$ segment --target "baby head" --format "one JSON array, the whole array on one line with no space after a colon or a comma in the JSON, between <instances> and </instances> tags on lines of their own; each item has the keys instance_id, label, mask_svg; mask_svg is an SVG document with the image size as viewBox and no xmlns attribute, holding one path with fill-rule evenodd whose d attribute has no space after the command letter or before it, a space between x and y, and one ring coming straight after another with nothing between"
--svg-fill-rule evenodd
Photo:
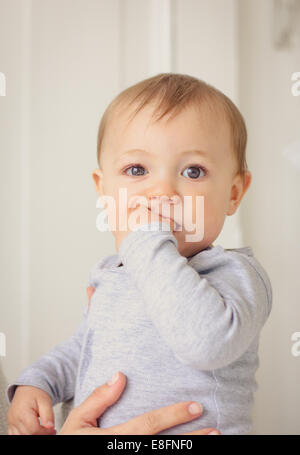
<instances>
[{"instance_id":1,"label":"baby head","mask_svg":"<svg viewBox=\"0 0 300 455\"><path fill-rule=\"evenodd\" d=\"M98 195L113 197L115 204L117 221L114 233L117 246L120 234L119 227L120 189L126 189L128 202L132 197L140 196L150 203L154 200L172 200L169 217L178 221L178 203L181 208L180 229L173 232L178 242L178 250L184 257L189 257L206 248L217 238L222 229L226 216L234 215L251 181L251 173L247 170L246 155L247 131L242 115L232 101L220 91L208 84L192 76L173 73L162 73L142 81L122 91L109 105L103 115L99 126L97 154L99 168L95 169L92 174ZM203 225L203 234L200 241L187 241L187 235L193 232L186 230L186 214L194 226L199 225L199 216ZM204 213L199 214L199 200L203 202ZM127 206L126 210L129 217L131 209Z\"/></svg>"}]
</instances>

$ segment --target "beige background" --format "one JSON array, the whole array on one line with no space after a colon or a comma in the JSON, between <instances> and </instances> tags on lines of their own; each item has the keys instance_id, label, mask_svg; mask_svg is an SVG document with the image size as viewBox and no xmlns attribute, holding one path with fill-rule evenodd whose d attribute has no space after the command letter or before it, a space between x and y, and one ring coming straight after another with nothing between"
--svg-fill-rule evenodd
<instances>
[{"instance_id":1,"label":"beige background","mask_svg":"<svg viewBox=\"0 0 300 455\"><path fill-rule=\"evenodd\" d=\"M277 49L274 40L274 1L268 0L82 0L0 0L0 71L6 75L6 96L0 98L1 207L0 304L0 331L6 334L6 356L1 361L10 382L31 362L73 333L81 319L81 312L86 300L85 288L90 267L102 257L115 252L111 233L99 233L96 229L96 196L90 172L96 165L96 137L98 124L106 106L119 91L140 80L160 72L171 71L194 75L216 85L237 103L245 117L249 131L248 163L253 175L252 184L237 214L227 219L224 230L215 243L230 248L250 245L270 276L274 292L273 310L261 336L260 365L257 375L259 387L253 412L255 433L300 434L300 358L291 355L291 335L300 330L299 230L300 224L299 208L300 172L282 153L289 144L300 140L300 98L291 95L291 74L300 70L300 46L297 31L289 46Z\"/></svg>"}]
</instances>

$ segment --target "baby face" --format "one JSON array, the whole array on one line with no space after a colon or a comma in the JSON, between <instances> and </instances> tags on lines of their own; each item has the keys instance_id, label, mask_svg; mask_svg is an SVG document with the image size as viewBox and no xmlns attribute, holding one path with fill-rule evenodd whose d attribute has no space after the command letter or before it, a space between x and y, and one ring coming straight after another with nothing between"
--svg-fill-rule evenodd
<instances>
[{"instance_id":1,"label":"baby face","mask_svg":"<svg viewBox=\"0 0 300 455\"><path fill-rule=\"evenodd\" d=\"M94 170L93 177L99 195L113 196L116 206L116 229L113 233L118 246L122 234L118 229L119 200L120 188L126 189L128 200L136 196L142 196L148 201L161 198L172 198L175 203L170 205L170 217L179 221L182 229L173 231L178 243L178 251L185 257L191 256L211 245L220 233L227 215L233 215L251 181L251 174L248 173L244 183L237 171L237 162L231 143L231 131L225 118L204 106L200 111L191 105L170 120L167 116L155 123L150 119L155 105L148 105L141 110L127 126L128 112L123 112L113 117L103 139L100 160L100 169ZM194 234L191 230L186 231L185 224L184 206L189 198L188 220L199 226L199 216L202 217L204 231L200 241L187 241L187 234ZM200 195L204 204L204 213L199 214L199 206L196 201ZM178 203L182 210L182 216L178 217ZM132 208L126 208L129 217Z\"/></svg>"}]
</instances>

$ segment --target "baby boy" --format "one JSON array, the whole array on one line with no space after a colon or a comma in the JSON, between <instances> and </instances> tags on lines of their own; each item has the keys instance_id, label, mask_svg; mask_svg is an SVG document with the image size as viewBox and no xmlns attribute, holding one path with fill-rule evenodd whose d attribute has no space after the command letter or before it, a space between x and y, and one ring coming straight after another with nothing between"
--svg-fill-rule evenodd
<instances>
[{"instance_id":1,"label":"baby boy","mask_svg":"<svg viewBox=\"0 0 300 455\"><path fill-rule=\"evenodd\" d=\"M52 350L24 371L8 389L8 397L14 407L14 392L18 386L27 385L46 392L54 404L74 398L74 406L78 405L97 387L105 382L118 370L127 375L127 387L118 402L107 410L98 423L102 428L117 425L145 412L181 401L193 400L201 403L204 409L200 418L164 431L159 434L178 434L209 427L216 428L223 434L248 434L251 430L251 411L256 387L255 374L259 364L258 349L260 332L270 313L272 304L272 289L267 273L255 258L250 247L227 249L212 244L221 231L226 217L234 214L251 182L245 155L247 136L244 120L236 106L220 91L192 76L170 73L163 73L140 82L120 93L110 104L103 115L98 132L98 168L92 174L99 196L111 198L115 203L109 214L110 227L115 239L117 253L103 258L90 270L89 283L95 290L82 322L76 334ZM138 204L121 204L120 188L126 190L128 199L135 200ZM203 202L204 211L198 212L199 200Z\"/></svg>"}]
</instances>

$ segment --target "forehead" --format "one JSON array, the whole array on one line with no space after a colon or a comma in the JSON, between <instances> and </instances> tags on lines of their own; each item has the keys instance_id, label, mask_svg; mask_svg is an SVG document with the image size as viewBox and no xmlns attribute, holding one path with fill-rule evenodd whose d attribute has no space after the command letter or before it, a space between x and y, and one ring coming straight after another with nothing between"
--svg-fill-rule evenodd
<instances>
[{"instance_id":1,"label":"forehead","mask_svg":"<svg viewBox=\"0 0 300 455\"><path fill-rule=\"evenodd\" d=\"M162 119L155 121L157 117L152 118L156 108L155 104L148 105L138 112L136 116L132 117L134 108L122 108L112 114L103 141L103 159L111 161L117 158L130 149L141 149L154 151L158 153L178 152L193 149L205 150L213 158L218 160L232 158L232 144L230 126L223 110L216 106L203 103L202 107L194 106L187 106L174 117L172 112L165 115ZM158 112L157 116L162 113Z\"/></svg>"}]
</instances>

